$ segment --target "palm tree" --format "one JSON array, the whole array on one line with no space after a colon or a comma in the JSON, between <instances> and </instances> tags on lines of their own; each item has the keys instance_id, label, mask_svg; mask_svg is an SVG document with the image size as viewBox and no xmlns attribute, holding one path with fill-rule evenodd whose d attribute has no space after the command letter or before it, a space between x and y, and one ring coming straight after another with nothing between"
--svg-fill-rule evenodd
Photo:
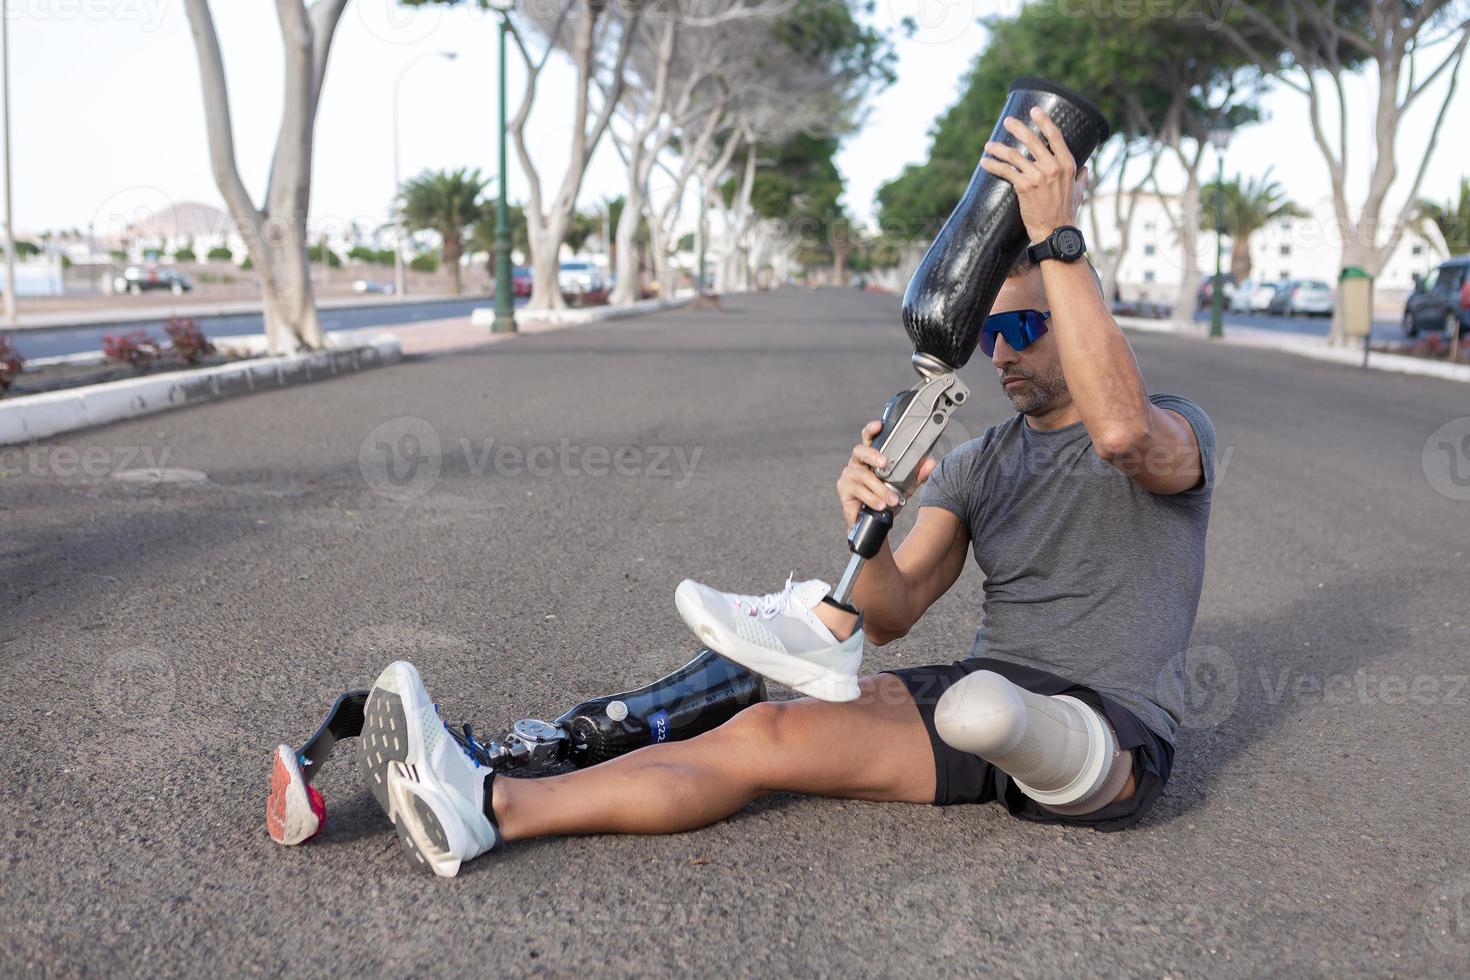
<instances>
[{"instance_id":1,"label":"palm tree","mask_svg":"<svg viewBox=\"0 0 1470 980\"><path fill-rule=\"evenodd\" d=\"M453 292L458 295L461 291L460 259L463 253L463 237L466 229L483 218L487 208L479 199L488 182L481 177L478 169L461 168L453 171L425 172L405 183L400 191L404 223L411 230L434 230L442 239L444 263L450 268Z\"/></svg>"},{"instance_id":2,"label":"palm tree","mask_svg":"<svg viewBox=\"0 0 1470 980\"><path fill-rule=\"evenodd\" d=\"M1422 234L1427 224L1432 224L1437 228L1450 256L1470 252L1470 178L1462 178L1459 187L1458 200L1442 204L1422 198L1416 204L1416 222Z\"/></svg>"},{"instance_id":3,"label":"palm tree","mask_svg":"<svg viewBox=\"0 0 1470 980\"><path fill-rule=\"evenodd\" d=\"M482 216L471 226L468 242L472 252L485 252L487 256L487 267L492 283L495 277L496 207L492 201L485 206ZM511 248L512 252L518 251L529 256L529 238L523 205L510 204L507 209Z\"/></svg>"},{"instance_id":4,"label":"palm tree","mask_svg":"<svg viewBox=\"0 0 1470 980\"><path fill-rule=\"evenodd\" d=\"M1251 263L1249 247L1251 235L1276 220L1289 217L1306 217L1308 213L1288 199L1268 170L1258 178L1250 178L1243 185L1237 177L1219 186L1211 184L1201 189L1200 219L1202 228L1216 228L1216 203L1220 201L1224 230L1232 239L1230 269L1237 283L1249 278Z\"/></svg>"}]
</instances>

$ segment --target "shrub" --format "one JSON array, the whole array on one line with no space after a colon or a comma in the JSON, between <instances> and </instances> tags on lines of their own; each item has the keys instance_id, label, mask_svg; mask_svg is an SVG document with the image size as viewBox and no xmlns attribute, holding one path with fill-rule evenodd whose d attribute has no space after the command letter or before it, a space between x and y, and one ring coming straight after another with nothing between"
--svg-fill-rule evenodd
<instances>
[{"instance_id":1,"label":"shrub","mask_svg":"<svg viewBox=\"0 0 1470 980\"><path fill-rule=\"evenodd\" d=\"M0 335L0 394L10 388L14 380L23 370L24 360L19 353L10 343L7 337Z\"/></svg>"},{"instance_id":2,"label":"shrub","mask_svg":"<svg viewBox=\"0 0 1470 980\"><path fill-rule=\"evenodd\" d=\"M439 255L434 252L427 252L414 257L409 264L409 268L415 272L428 273L438 272L440 262Z\"/></svg>"},{"instance_id":3,"label":"shrub","mask_svg":"<svg viewBox=\"0 0 1470 980\"><path fill-rule=\"evenodd\" d=\"M190 247L184 247L175 251L173 256L176 262L185 263L193 263L197 262L197 255Z\"/></svg>"},{"instance_id":4,"label":"shrub","mask_svg":"<svg viewBox=\"0 0 1470 980\"><path fill-rule=\"evenodd\" d=\"M323 245L310 245L308 249L308 258L310 262L320 264L323 260L324 251L329 268L339 268L343 265L341 257L331 250L324 250Z\"/></svg>"},{"instance_id":5,"label":"shrub","mask_svg":"<svg viewBox=\"0 0 1470 980\"><path fill-rule=\"evenodd\" d=\"M248 254L239 264L239 268L242 270L249 270L253 268L253 262L251 257Z\"/></svg>"},{"instance_id":6,"label":"shrub","mask_svg":"<svg viewBox=\"0 0 1470 980\"><path fill-rule=\"evenodd\" d=\"M128 259L126 251L119 249L113 250L109 253L113 260L119 263L126 263Z\"/></svg>"},{"instance_id":7,"label":"shrub","mask_svg":"<svg viewBox=\"0 0 1470 980\"><path fill-rule=\"evenodd\" d=\"M360 245L355 245L347 252L347 257L352 260L378 265L394 265L394 252L390 249L373 249Z\"/></svg>"},{"instance_id":8,"label":"shrub","mask_svg":"<svg viewBox=\"0 0 1470 980\"><path fill-rule=\"evenodd\" d=\"M208 250L206 256L209 261L233 261L233 254L229 248L222 246L216 246Z\"/></svg>"},{"instance_id":9,"label":"shrub","mask_svg":"<svg viewBox=\"0 0 1470 980\"><path fill-rule=\"evenodd\" d=\"M203 356L214 353L215 347L192 318L176 317L166 321L165 330L170 339L170 351L185 363L192 364L197 363Z\"/></svg>"},{"instance_id":10,"label":"shrub","mask_svg":"<svg viewBox=\"0 0 1470 980\"><path fill-rule=\"evenodd\" d=\"M103 353L107 359L138 368L147 367L159 356L158 344L144 331L140 330L118 335L104 335L103 340Z\"/></svg>"}]
</instances>

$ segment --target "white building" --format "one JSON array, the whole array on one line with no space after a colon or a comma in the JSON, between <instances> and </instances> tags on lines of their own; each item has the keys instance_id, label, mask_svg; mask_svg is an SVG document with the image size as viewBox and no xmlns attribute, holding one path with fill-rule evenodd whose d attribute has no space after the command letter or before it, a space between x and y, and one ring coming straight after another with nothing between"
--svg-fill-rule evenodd
<instances>
[{"instance_id":1,"label":"white building","mask_svg":"<svg viewBox=\"0 0 1470 980\"><path fill-rule=\"evenodd\" d=\"M1330 198L1309 205L1298 201L1312 216L1276 221L1254 234L1251 241L1252 279L1317 279L1336 285L1341 257L1341 241ZM1139 195L1127 249L1119 271L1118 288L1122 299L1173 304L1182 278L1182 252L1169 214L1179 217L1180 199L1149 193ZM1397 304L1412 287L1413 273L1427 273L1445 257L1442 246L1411 229L1406 231L1374 284L1379 300ZM1094 208L1083 207L1082 228L1093 251L1116 249L1120 238L1114 217L1115 194L1099 194ZM1197 263L1204 276L1214 275L1216 236L1213 230L1202 228L1197 237ZM1231 237L1227 235L1220 244L1224 269L1229 272ZM1093 227L1092 214L1096 213L1099 227Z\"/></svg>"}]
</instances>

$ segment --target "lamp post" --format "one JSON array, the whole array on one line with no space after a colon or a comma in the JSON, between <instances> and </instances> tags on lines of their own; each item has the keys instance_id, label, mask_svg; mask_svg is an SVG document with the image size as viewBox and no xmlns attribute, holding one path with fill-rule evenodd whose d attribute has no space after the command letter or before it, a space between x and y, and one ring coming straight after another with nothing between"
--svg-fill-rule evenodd
<instances>
[{"instance_id":1,"label":"lamp post","mask_svg":"<svg viewBox=\"0 0 1470 980\"><path fill-rule=\"evenodd\" d=\"M0 108L3 112L3 166L5 175L4 190L5 221L4 226L4 241L6 272L4 295L4 308L5 322L13 326L17 320L16 304L15 247L12 208L12 183L10 141L9 60L8 35L8 0L0 0Z\"/></svg>"},{"instance_id":2,"label":"lamp post","mask_svg":"<svg viewBox=\"0 0 1470 980\"><path fill-rule=\"evenodd\" d=\"M514 7L514 0L489 0L489 6L499 14L498 37L498 158L497 203L495 237L495 280L493 333L514 333L517 329L514 315L508 197L507 192L506 56L509 13Z\"/></svg>"},{"instance_id":3,"label":"lamp post","mask_svg":"<svg viewBox=\"0 0 1470 980\"><path fill-rule=\"evenodd\" d=\"M1223 164L1224 153L1231 134L1230 127L1218 123L1209 132L1209 140L1216 153L1217 165L1216 198L1215 202L1216 266L1211 296L1211 320L1209 336L1215 339L1223 338L1224 280L1222 265L1222 242L1225 229L1224 219Z\"/></svg>"},{"instance_id":4,"label":"lamp post","mask_svg":"<svg viewBox=\"0 0 1470 980\"><path fill-rule=\"evenodd\" d=\"M402 65L396 75L393 91L392 110L393 172L394 187L393 200L395 238L394 257L394 278L395 300L401 302L406 298L402 240L404 233L399 197L402 184L400 166L399 121L399 93L404 76L410 67L428 58L437 57L453 61L457 56L456 52L446 50L435 52L428 52L411 59Z\"/></svg>"}]
</instances>

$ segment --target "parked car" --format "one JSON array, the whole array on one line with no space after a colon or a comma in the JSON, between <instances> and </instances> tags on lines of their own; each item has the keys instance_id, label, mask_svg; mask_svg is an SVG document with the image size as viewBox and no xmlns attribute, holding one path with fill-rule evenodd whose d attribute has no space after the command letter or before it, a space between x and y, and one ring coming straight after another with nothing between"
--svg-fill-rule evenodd
<instances>
[{"instance_id":1,"label":"parked car","mask_svg":"<svg viewBox=\"0 0 1470 980\"><path fill-rule=\"evenodd\" d=\"M513 296L520 297L529 297L533 290L533 273L529 267L519 266L512 268L511 278Z\"/></svg>"},{"instance_id":2,"label":"parked car","mask_svg":"<svg viewBox=\"0 0 1470 980\"><path fill-rule=\"evenodd\" d=\"M1460 257L1446 261L1425 277L1416 277L1415 288L1408 298L1403 318L1403 329L1406 336L1413 337L1425 330L1450 332L1451 324L1457 325L1460 337L1470 333L1470 257Z\"/></svg>"},{"instance_id":3,"label":"parked car","mask_svg":"<svg viewBox=\"0 0 1470 980\"><path fill-rule=\"evenodd\" d=\"M607 289L600 269L591 263L583 261L567 261L560 264L558 275L558 282L561 292L575 296L603 292Z\"/></svg>"},{"instance_id":4,"label":"parked car","mask_svg":"<svg viewBox=\"0 0 1470 980\"><path fill-rule=\"evenodd\" d=\"M1211 307L1213 297L1214 275L1206 275L1201 282L1197 294L1197 309L1206 309ZM1231 303L1233 296L1237 291L1237 285L1233 274L1223 273L1224 287L1223 293L1227 306Z\"/></svg>"},{"instance_id":5,"label":"parked car","mask_svg":"<svg viewBox=\"0 0 1470 980\"><path fill-rule=\"evenodd\" d=\"M1231 298L1231 310L1235 312L1248 313L1259 313L1267 310L1283 283L1279 281L1253 280L1248 279L1239 286Z\"/></svg>"},{"instance_id":6,"label":"parked car","mask_svg":"<svg viewBox=\"0 0 1470 980\"><path fill-rule=\"evenodd\" d=\"M193 284L189 278L177 270L172 268L152 266L128 266L114 280L114 291L136 294L151 290L166 289L176 295L192 290Z\"/></svg>"},{"instance_id":7,"label":"parked car","mask_svg":"<svg viewBox=\"0 0 1470 980\"><path fill-rule=\"evenodd\" d=\"M1332 315L1334 301L1331 288L1327 283L1317 280L1296 280L1284 282L1268 305L1268 313L1288 316L1307 315Z\"/></svg>"},{"instance_id":8,"label":"parked car","mask_svg":"<svg viewBox=\"0 0 1470 980\"><path fill-rule=\"evenodd\" d=\"M383 283L366 279L360 279L353 282L353 291L357 294L391 294L395 292L395 286L391 283Z\"/></svg>"}]
</instances>

